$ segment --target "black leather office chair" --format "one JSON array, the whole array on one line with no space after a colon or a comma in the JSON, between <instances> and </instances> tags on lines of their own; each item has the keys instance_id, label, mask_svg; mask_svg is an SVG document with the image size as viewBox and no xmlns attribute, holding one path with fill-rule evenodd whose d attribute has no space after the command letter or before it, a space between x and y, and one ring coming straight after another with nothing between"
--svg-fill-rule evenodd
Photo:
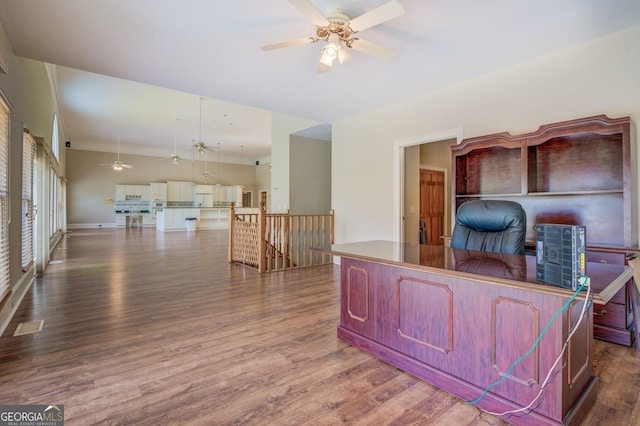
<instances>
[{"instance_id":1,"label":"black leather office chair","mask_svg":"<svg viewBox=\"0 0 640 426\"><path fill-rule=\"evenodd\" d=\"M458 208L455 224L450 244L452 248L466 249L509 254L524 254L524 247L526 228L526 214L521 205L515 202L502 200L476 200L466 202Z\"/></svg>"}]
</instances>

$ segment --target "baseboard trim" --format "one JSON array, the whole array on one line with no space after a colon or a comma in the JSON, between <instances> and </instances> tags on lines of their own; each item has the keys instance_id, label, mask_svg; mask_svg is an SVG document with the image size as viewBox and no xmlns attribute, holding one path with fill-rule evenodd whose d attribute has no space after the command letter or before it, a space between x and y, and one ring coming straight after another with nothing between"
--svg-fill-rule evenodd
<instances>
[{"instance_id":1,"label":"baseboard trim","mask_svg":"<svg viewBox=\"0 0 640 426\"><path fill-rule=\"evenodd\" d=\"M111 228L117 228L117 225L114 223L78 223L74 224L67 224L67 229L90 229Z\"/></svg>"}]
</instances>

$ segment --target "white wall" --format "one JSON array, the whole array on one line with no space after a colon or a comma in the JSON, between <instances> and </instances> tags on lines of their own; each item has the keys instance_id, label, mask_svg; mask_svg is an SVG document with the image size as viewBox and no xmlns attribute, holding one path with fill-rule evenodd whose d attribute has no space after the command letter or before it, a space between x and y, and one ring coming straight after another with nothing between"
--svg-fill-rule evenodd
<instances>
[{"instance_id":1,"label":"white wall","mask_svg":"<svg viewBox=\"0 0 640 426\"><path fill-rule=\"evenodd\" d=\"M613 117L630 116L635 123L640 121L640 25L593 42L511 68L503 71L465 82L369 113L333 124L332 175L332 204L336 217L335 243L377 239L394 240L394 206L392 201L398 190L394 185L394 142L439 132L447 129L462 128L465 138L505 131L515 134L536 130L542 124L601 114Z\"/></svg>"}]
</instances>

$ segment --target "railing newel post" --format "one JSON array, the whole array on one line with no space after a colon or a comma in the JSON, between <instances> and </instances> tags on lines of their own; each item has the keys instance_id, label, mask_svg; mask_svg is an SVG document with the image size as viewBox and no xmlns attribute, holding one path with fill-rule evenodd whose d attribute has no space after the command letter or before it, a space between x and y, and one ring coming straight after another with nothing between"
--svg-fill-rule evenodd
<instances>
[{"instance_id":1,"label":"railing newel post","mask_svg":"<svg viewBox=\"0 0 640 426\"><path fill-rule=\"evenodd\" d=\"M258 250L258 269L260 273L264 273L266 270L265 264L266 262L266 240L265 236L266 214L266 209L264 206L259 210L258 219L258 233L257 244L259 245Z\"/></svg>"},{"instance_id":2,"label":"railing newel post","mask_svg":"<svg viewBox=\"0 0 640 426\"><path fill-rule=\"evenodd\" d=\"M229 221L228 256L228 262L231 263L233 262L233 240L234 242L233 234L235 218L235 204L232 202L229 209Z\"/></svg>"}]
</instances>

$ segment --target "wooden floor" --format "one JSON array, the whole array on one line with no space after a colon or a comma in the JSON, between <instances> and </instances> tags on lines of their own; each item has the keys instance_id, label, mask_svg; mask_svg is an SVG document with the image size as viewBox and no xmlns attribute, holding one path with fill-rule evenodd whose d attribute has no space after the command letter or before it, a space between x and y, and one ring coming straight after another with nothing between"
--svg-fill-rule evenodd
<instances>
[{"instance_id":1,"label":"wooden floor","mask_svg":"<svg viewBox=\"0 0 640 426\"><path fill-rule=\"evenodd\" d=\"M226 231L156 233L153 229L71 231L54 252L54 263L38 278L0 339L0 404L63 404L67 425L119 424L124 425L202 424L207 425L249 424L260 425L493 425L506 423L337 340L336 332L339 316L339 270L334 265L258 276L254 270L226 263ZM632 349L596 341L596 374L600 378L598 400L586 423L592 425L636 425L640 423L640 356ZM45 319L43 331L13 338L13 334L19 323Z\"/></svg>"}]
</instances>

